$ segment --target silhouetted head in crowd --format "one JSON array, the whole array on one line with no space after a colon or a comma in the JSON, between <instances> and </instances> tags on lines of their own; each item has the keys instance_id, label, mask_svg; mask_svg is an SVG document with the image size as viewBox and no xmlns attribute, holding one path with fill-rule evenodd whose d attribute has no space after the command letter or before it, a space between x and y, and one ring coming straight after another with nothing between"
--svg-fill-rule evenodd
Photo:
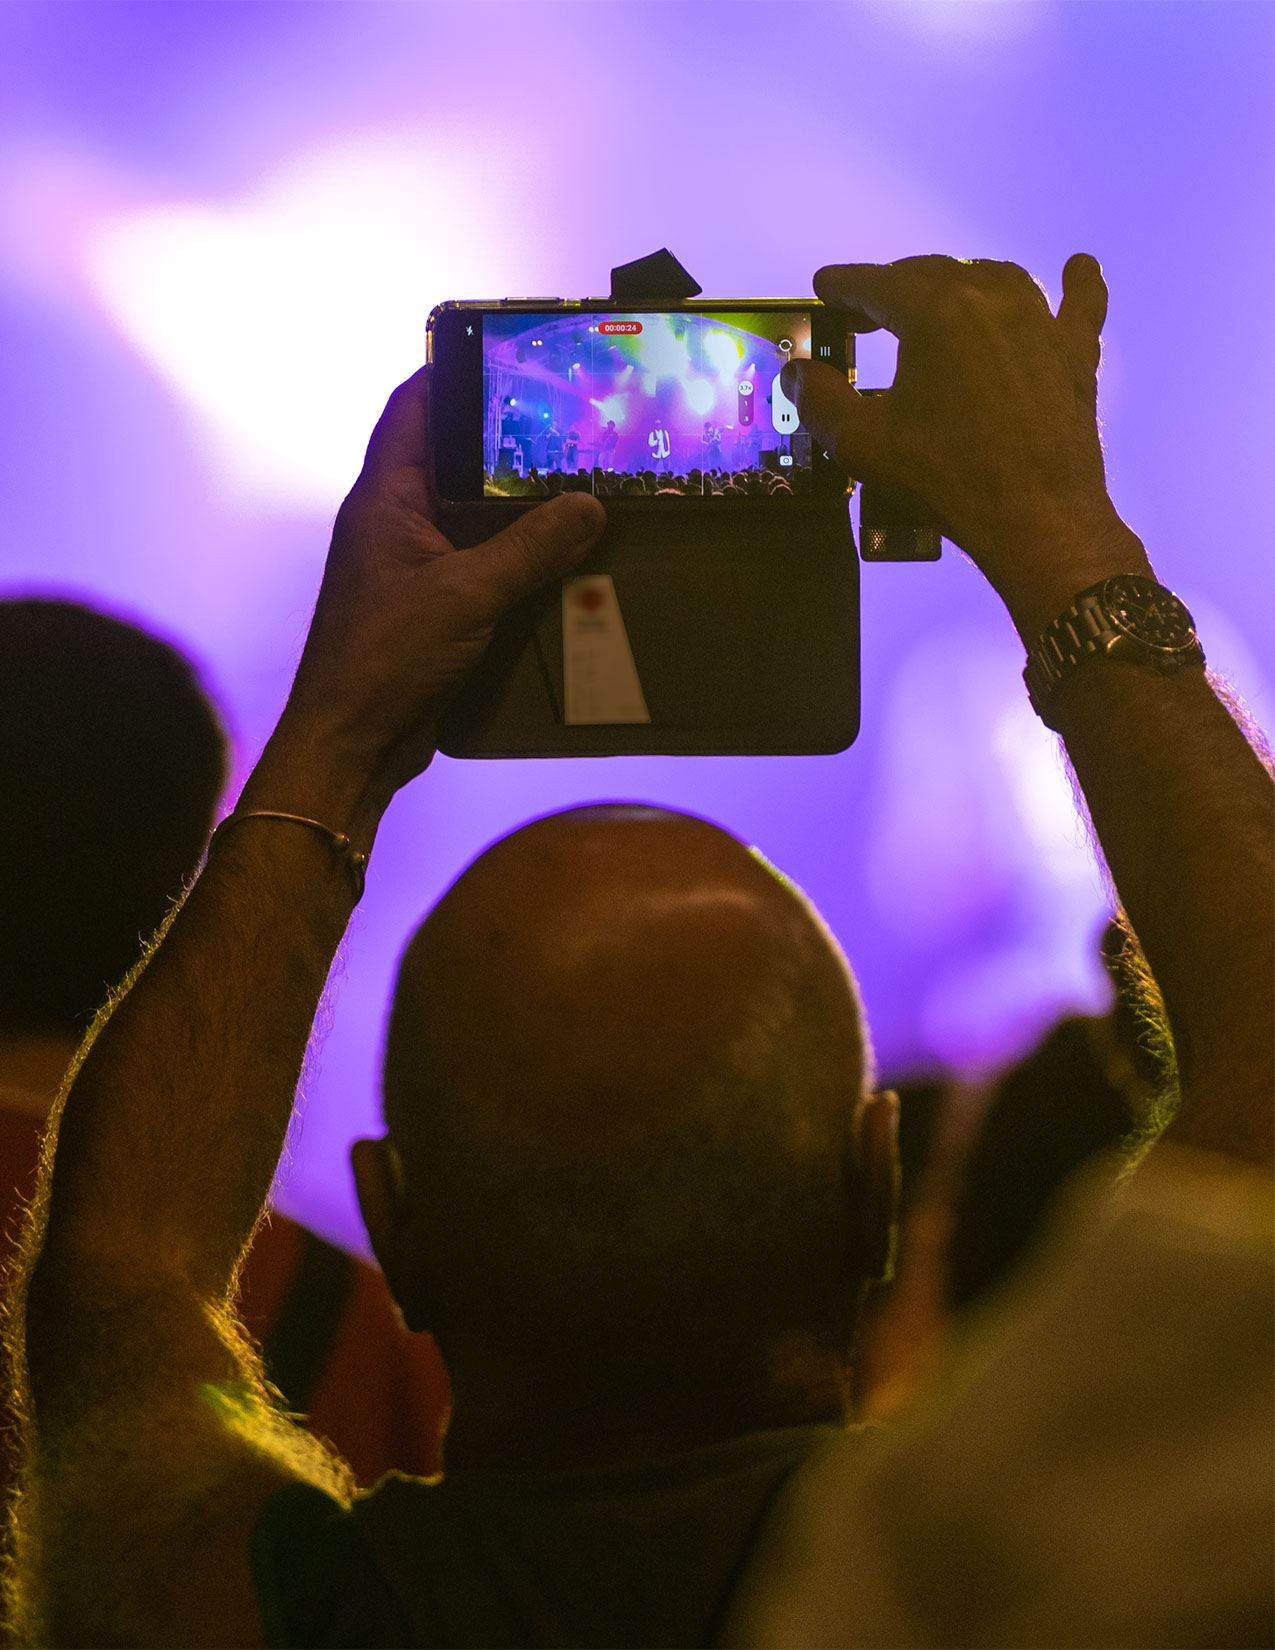
<instances>
[{"instance_id":1,"label":"silhouetted head in crowd","mask_svg":"<svg viewBox=\"0 0 1275 1650\"><path fill-rule=\"evenodd\" d=\"M1076 1170L1102 1153L1118 1149L1136 1134L1151 1094L1118 1034L1118 1016L1097 1018L1069 1017L1059 1022L1042 1043L1001 1080L965 1159L953 1207L953 1226L947 1259L947 1299L951 1310L960 1311L997 1290L1038 1247L1060 1192Z\"/></svg>"},{"instance_id":2,"label":"silhouetted head in crowd","mask_svg":"<svg viewBox=\"0 0 1275 1650\"><path fill-rule=\"evenodd\" d=\"M410 1326L433 1330L454 1378L456 1406L448 1448L451 1464L582 1452L692 1443L770 1426L843 1418L849 1394L850 1341L865 1286L885 1265L893 1200L892 1101L870 1095L870 1061L855 986L837 946L805 899L732 836L701 820L641 806L584 807L537 821L494 845L468 869L431 912L407 948L396 989L385 1062L386 1141L358 1143L353 1157L367 1229Z\"/></svg>"},{"instance_id":3,"label":"silhouetted head in crowd","mask_svg":"<svg viewBox=\"0 0 1275 1650\"><path fill-rule=\"evenodd\" d=\"M899 1259L892 1282L870 1302L857 1372L862 1412L875 1416L890 1414L935 1372L951 1325L962 1313L994 1298L1030 1260L1050 1228L1061 1194L1076 1173L1107 1153L1112 1173L1157 1131L1175 1082L1154 985L1133 935L1116 919L1102 936L1101 955L1116 988L1115 1004L1107 1015L1061 1018L1032 1050L989 1085L969 1088L945 1079L898 1082L898 1138L901 1179Z\"/></svg>"},{"instance_id":4,"label":"silhouetted head in crowd","mask_svg":"<svg viewBox=\"0 0 1275 1650\"><path fill-rule=\"evenodd\" d=\"M0 600L0 905L4 936L0 948L0 1036L79 1037L109 990L123 979L199 864L226 777L227 751L224 731L189 662L173 647L120 620L64 600Z\"/></svg>"}]
</instances>

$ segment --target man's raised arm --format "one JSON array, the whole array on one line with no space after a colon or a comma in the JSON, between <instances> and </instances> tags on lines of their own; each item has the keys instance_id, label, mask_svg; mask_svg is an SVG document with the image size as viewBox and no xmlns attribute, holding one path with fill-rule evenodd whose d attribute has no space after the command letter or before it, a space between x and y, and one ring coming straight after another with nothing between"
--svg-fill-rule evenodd
<instances>
[{"instance_id":1,"label":"man's raised arm","mask_svg":"<svg viewBox=\"0 0 1275 1650\"><path fill-rule=\"evenodd\" d=\"M885 396L862 399L830 367L805 362L784 369L804 421L854 476L917 493L997 589L1029 651L1080 595L1114 574L1153 577L1144 548L1108 498L1096 419L1096 375L1108 294L1096 261L1080 254L1068 262L1056 317L1027 273L1011 264L920 257L885 266L832 266L815 276L819 297L855 312L865 331L883 325L899 337L897 379ZM1271 1165L1275 963L1275 793L1270 776L1196 662L1169 673L1097 652L1061 675L1047 702L1048 717L1064 739L1116 889L1165 999L1178 1059L1182 1102L1165 1138L1259 1165Z\"/></svg>"},{"instance_id":2,"label":"man's raised arm","mask_svg":"<svg viewBox=\"0 0 1275 1650\"><path fill-rule=\"evenodd\" d=\"M759 1646L1246 1646L1271 1642L1271 1410L1272 781L1186 645L1169 674L1079 646L1111 633L1074 615L1076 634L1061 632L1052 692L1034 670L1034 701L1063 736L1117 890L1165 998L1180 1065L1181 1105L1166 1135L1196 1152L1158 1147L1117 1198L1079 1189L1037 1264L972 1340L947 1386L892 1438L869 1450L832 1449L789 1482L760 1545L721 1642ZM785 369L804 420L855 475L917 493L1003 596L1029 653L1079 596L1117 576L1151 579L1143 545L1118 517L1107 495L1095 417L1095 375L1107 294L1096 262L1082 255L1068 262L1057 316L1021 268L936 258L826 269L815 280L820 295L899 335L898 377L886 396L861 401L835 373L817 366ZM1173 605L1150 588L1144 614L1172 618Z\"/></svg>"},{"instance_id":3,"label":"man's raised arm","mask_svg":"<svg viewBox=\"0 0 1275 1650\"><path fill-rule=\"evenodd\" d=\"M25 1320L15 1314L14 1351L28 1372L27 1474L18 1530L22 1629L37 1643L223 1644L260 1642L248 1537L265 1497L296 1478L344 1493L343 1467L271 1408L257 1361L243 1343L228 1308L239 1260L262 1208L278 1159L317 1002L354 904L381 815L396 790L430 762L438 712L485 647L498 617L520 596L579 561L606 519L594 499L573 493L543 507L484 545L456 553L434 528L427 471L427 377L422 372L395 392L373 436L364 469L340 512L306 648L283 716L198 880L140 973L97 1029L66 1095L52 1168L25 1248L29 1275Z\"/></svg>"}]
</instances>

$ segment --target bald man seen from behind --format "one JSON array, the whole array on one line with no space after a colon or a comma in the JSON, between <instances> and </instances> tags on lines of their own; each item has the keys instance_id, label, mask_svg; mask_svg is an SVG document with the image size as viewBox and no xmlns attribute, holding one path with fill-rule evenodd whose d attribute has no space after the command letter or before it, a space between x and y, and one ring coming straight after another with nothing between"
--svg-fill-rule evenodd
<instances>
[{"instance_id":1,"label":"bald man seen from behind","mask_svg":"<svg viewBox=\"0 0 1275 1650\"><path fill-rule=\"evenodd\" d=\"M408 1320L438 1337L458 1392L447 1448L449 1469L499 1464L549 1468L635 1460L766 1429L846 1419L849 1349L861 1294L883 1263L893 1186L891 1108L865 1092L866 1047L855 987L836 944L806 900L733 837L700 819L638 807L590 807L541 819L488 849L436 906L407 949L394 1002L385 1073L387 1140L355 1147L355 1166L367 1228Z\"/></svg>"},{"instance_id":2,"label":"bald man seen from behind","mask_svg":"<svg viewBox=\"0 0 1275 1650\"><path fill-rule=\"evenodd\" d=\"M354 1146L355 1173L368 1232L410 1327L432 1331L453 1378L454 1406L442 1484L389 1483L347 1517L395 1594L372 1580L353 1598L332 1552L350 1537L312 1489L276 1496L258 1532L258 1584L269 1621L276 1608L291 1643L345 1609L374 1642L515 1643L711 1642L761 1516L791 1467L849 1417L851 1344L862 1295L885 1261L894 1191L892 1099L867 1092L864 1032L855 987L835 942L802 896L731 835L695 817L624 805L583 808L539 820L495 844L462 875L418 929L403 959L393 1006L385 1067L386 1138ZM615 1507L623 1501L625 1551L616 1551ZM678 1573L667 1575L669 1546L685 1554Z\"/></svg>"}]
</instances>

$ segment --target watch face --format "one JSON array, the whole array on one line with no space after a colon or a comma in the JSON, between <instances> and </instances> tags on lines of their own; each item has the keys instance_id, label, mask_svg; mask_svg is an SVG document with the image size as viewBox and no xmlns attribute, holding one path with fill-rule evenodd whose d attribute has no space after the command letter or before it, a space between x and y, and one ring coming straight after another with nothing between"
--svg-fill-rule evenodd
<instances>
[{"instance_id":1,"label":"watch face","mask_svg":"<svg viewBox=\"0 0 1275 1650\"><path fill-rule=\"evenodd\" d=\"M1118 629L1151 647L1173 652L1191 646L1196 640L1193 619L1185 605L1169 591L1153 580L1135 575L1116 575L1106 581L1101 596L1110 620Z\"/></svg>"}]
</instances>

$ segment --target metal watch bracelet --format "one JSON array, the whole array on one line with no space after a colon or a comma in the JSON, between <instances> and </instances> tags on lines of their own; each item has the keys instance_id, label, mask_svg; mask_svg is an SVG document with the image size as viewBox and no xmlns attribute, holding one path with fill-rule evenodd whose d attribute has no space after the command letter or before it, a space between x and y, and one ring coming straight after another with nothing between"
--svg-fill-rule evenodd
<instances>
[{"instance_id":1,"label":"metal watch bracelet","mask_svg":"<svg viewBox=\"0 0 1275 1650\"><path fill-rule=\"evenodd\" d=\"M1196 638L1190 614L1176 596L1154 581L1139 575L1116 574L1081 592L1068 609L1049 625L1029 653L1023 675L1033 709L1049 727L1056 728L1049 711L1057 687L1089 658L1110 655L1162 674L1172 673L1187 665L1204 663L1204 653ZM1124 628L1112 618L1113 597L1123 588L1163 597L1172 615L1166 641L1140 634L1134 627ZM1165 629L1164 615L1157 616L1162 633Z\"/></svg>"}]
</instances>

